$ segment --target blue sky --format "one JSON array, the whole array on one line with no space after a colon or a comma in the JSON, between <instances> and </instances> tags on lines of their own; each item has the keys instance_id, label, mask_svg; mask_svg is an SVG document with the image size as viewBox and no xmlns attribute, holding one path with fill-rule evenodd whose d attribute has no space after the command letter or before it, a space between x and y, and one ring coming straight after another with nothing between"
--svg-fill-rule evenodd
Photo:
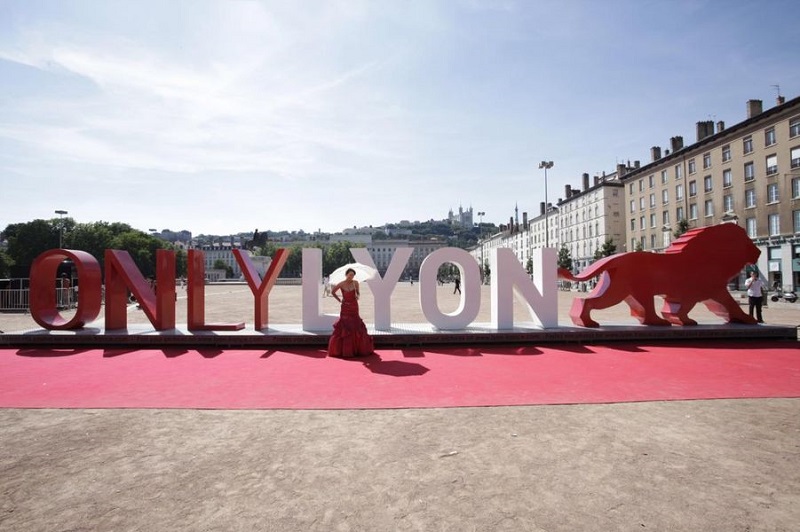
<instances>
[{"instance_id":1,"label":"blue sky","mask_svg":"<svg viewBox=\"0 0 800 532\"><path fill-rule=\"evenodd\" d=\"M0 1L0 225L56 216L53 210L64 209L79 222L121 221L143 230L154 228L217 234L272 230L339 231L347 227L446 217L447 210L462 205L486 212L485 221L504 223L516 205L534 215L545 195L540 160L555 161L548 175L549 200L555 203L567 183L580 187L582 173L612 172L619 161L649 161L651 145L668 146L670 136L683 135L686 144L694 143L697 120L724 120L729 126L745 119L745 101L762 98L765 109L774 106L777 83L787 99L800 95L798 29L800 3L793 1L486 1L482 0L213 2L209 1Z\"/></svg>"}]
</instances>

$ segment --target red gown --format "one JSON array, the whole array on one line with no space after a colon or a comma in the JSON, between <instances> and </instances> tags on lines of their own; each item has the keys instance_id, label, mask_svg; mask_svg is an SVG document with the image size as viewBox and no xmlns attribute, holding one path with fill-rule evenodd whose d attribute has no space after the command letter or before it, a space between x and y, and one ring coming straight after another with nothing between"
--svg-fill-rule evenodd
<instances>
[{"instance_id":1,"label":"red gown","mask_svg":"<svg viewBox=\"0 0 800 532\"><path fill-rule=\"evenodd\" d=\"M359 314L359 308L355 288L349 291L342 289L342 301L340 317L333 326L333 332L328 345L328 355L334 357L345 357L364 356L373 354L374 350L373 342L367 331L366 327Z\"/></svg>"}]
</instances>

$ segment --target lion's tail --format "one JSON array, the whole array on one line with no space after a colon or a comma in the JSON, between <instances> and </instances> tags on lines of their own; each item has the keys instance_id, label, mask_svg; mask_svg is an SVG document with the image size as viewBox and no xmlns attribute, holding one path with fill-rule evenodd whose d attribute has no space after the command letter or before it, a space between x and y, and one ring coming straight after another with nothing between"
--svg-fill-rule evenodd
<instances>
[{"instance_id":1,"label":"lion's tail","mask_svg":"<svg viewBox=\"0 0 800 532\"><path fill-rule=\"evenodd\" d=\"M558 277L566 280L573 281L583 282L598 276L606 270L606 263L615 256L609 256L595 262L577 275L573 274L568 270L563 268L558 268Z\"/></svg>"}]
</instances>

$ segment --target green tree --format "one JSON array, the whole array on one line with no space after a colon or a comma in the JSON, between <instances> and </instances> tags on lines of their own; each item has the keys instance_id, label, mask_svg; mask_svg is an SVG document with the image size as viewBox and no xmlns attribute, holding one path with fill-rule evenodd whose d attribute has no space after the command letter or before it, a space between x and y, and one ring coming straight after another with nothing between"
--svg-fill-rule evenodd
<instances>
[{"instance_id":1,"label":"green tree","mask_svg":"<svg viewBox=\"0 0 800 532\"><path fill-rule=\"evenodd\" d=\"M643 251L643 245L641 241L640 240L636 242L635 246L634 251L639 252Z\"/></svg>"},{"instance_id":2,"label":"green tree","mask_svg":"<svg viewBox=\"0 0 800 532\"><path fill-rule=\"evenodd\" d=\"M684 234L689 228L689 223L686 219L682 219L678 221L678 225L673 234L674 238L678 238Z\"/></svg>"},{"instance_id":3,"label":"green tree","mask_svg":"<svg viewBox=\"0 0 800 532\"><path fill-rule=\"evenodd\" d=\"M525 267L528 274L531 275L533 274L533 262L532 257L529 257L526 263Z\"/></svg>"},{"instance_id":4,"label":"green tree","mask_svg":"<svg viewBox=\"0 0 800 532\"><path fill-rule=\"evenodd\" d=\"M350 247L357 247L349 242L336 242L325 248L323 255L323 275L330 275L331 272L340 267L346 264L353 262L354 260L350 251Z\"/></svg>"},{"instance_id":5,"label":"green tree","mask_svg":"<svg viewBox=\"0 0 800 532\"><path fill-rule=\"evenodd\" d=\"M11 259L10 255L3 250L0 250L0 277L11 277L11 269L14 263L13 259Z\"/></svg>"},{"instance_id":6,"label":"green tree","mask_svg":"<svg viewBox=\"0 0 800 532\"><path fill-rule=\"evenodd\" d=\"M120 250L127 251L138 268L144 277L156 278L156 270L155 263L157 250L166 248L167 243L137 230L131 230L119 234L113 237L109 245L109 249Z\"/></svg>"},{"instance_id":7,"label":"green tree","mask_svg":"<svg viewBox=\"0 0 800 532\"><path fill-rule=\"evenodd\" d=\"M595 260L612 255L616 253L617 248L612 239L607 239L602 246L595 251L594 258Z\"/></svg>"},{"instance_id":8,"label":"green tree","mask_svg":"<svg viewBox=\"0 0 800 532\"><path fill-rule=\"evenodd\" d=\"M218 270L223 270L226 272L225 277L230 279L233 275L233 270L225 261L221 259L217 259L213 264L213 269Z\"/></svg>"},{"instance_id":9,"label":"green tree","mask_svg":"<svg viewBox=\"0 0 800 532\"><path fill-rule=\"evenodd\" d=\"M59 244L60 227L58 219L50 220L37 219L30 222L8 225L3 232L8 242L7 254L10 258L9 273L10 277L19 277L24 278L29 277L31 265L36 257L47 250L58 248Z\"/></svg>"},{"instance_id":10,"label":"green tree","mask_svg":"<svg viewBox=\"0 0 800 532\"><path fill-rule=\"evenodd\" d=\"M565 246L567 245L562 244L559 250L558 254L557 263L558 267L570 271L572 270L573 263L571 255L571 251Z\"/></svg>"}]
</instances>

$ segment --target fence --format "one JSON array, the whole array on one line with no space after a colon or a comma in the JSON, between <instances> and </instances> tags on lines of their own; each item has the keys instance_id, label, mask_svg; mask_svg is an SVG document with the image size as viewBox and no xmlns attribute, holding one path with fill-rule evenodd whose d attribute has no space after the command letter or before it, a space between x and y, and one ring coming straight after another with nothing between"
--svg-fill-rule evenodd
<instances>
[{"instance_id":1,"label":"fence","mask_svg":"<svg viewBox=\"0 0 800 532\"><path fill-rule=\"evenodd\" d=\"M29 288L8 288L6 289L0 289L0 312L29 312ZM56 288L56 304L59 309L66 309L74 307L78 298L74 288Z\"/></svg>"}]
</instances>

